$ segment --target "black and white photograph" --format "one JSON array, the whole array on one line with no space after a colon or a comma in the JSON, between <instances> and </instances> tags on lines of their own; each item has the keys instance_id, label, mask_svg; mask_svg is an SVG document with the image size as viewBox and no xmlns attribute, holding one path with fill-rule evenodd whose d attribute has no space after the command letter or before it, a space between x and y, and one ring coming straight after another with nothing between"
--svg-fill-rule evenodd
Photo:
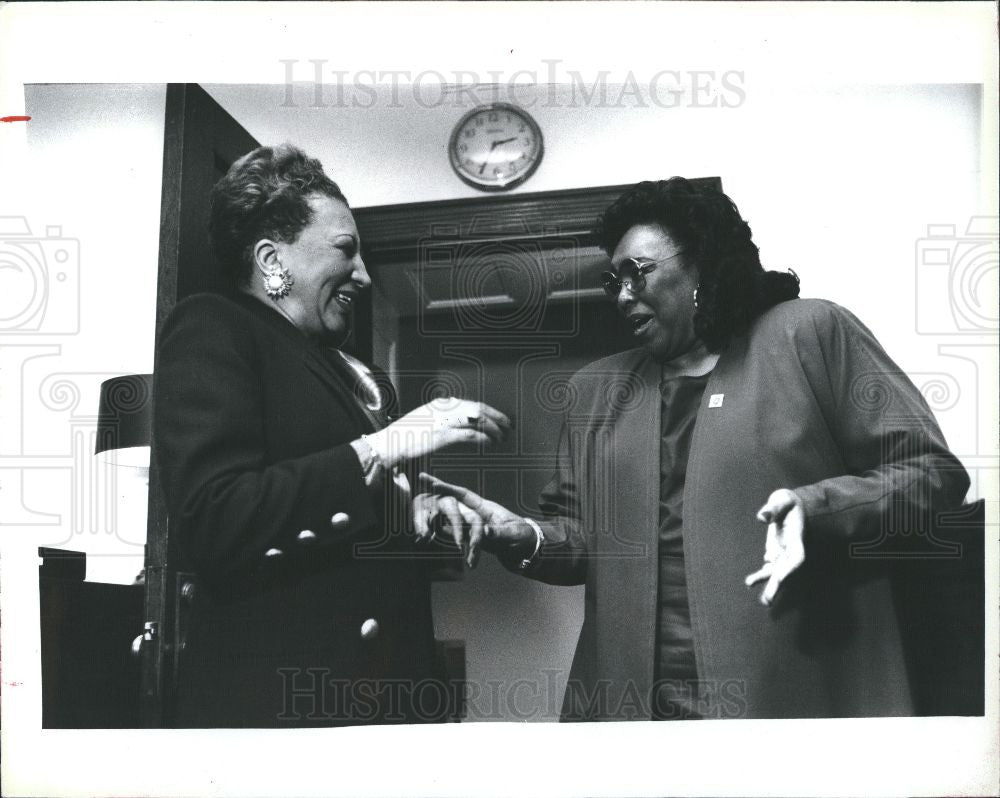
<instances>
[{"instance_id":1,"label":"black and white photograph","mask_svg":"<svg viewBox=\"0 0 1000 798\"><path fill-rule=\"evenodd\" d=\"M8 3L0 11L0 631L4 796L370 795L993 795L1000 789L997 644L1000 399L997 12L995 3L269 3Z\"/></svg>"}]
</instances>

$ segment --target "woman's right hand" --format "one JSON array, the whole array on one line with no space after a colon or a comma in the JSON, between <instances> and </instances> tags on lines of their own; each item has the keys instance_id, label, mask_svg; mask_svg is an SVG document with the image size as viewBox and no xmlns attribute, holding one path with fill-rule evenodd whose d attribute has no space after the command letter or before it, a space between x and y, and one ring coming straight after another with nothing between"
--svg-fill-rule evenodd
<instances>
[{"instance_id":1,"label":"woman's right hand","mask_svg":"<svg viewBox=\"0 0 1000 798\"><path fill-rule=\"evenodd\" d=\"M504 439L511 428L510 419L502 412L486 404L452 397L437 398L412 411L381 430L366 436L366 440L385 466L390 468L403 462L419 458L455 444L486 444Z\"/></svg>"}]
</instances>

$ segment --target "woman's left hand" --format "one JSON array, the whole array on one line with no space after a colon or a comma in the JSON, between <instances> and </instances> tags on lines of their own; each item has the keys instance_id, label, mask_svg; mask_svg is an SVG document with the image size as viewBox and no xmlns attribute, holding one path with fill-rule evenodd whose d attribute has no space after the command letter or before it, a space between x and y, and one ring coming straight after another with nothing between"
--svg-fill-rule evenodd
<instances>
[{"instance_id":1,"label":"woman's left hand","mask_svg":"<svg viewBox=\"0 0 1000 798\"><path fill-rule=\"evenodd\" d=\"M758 512L757 519L768 524L763 567L746 577L745 583L748 587L763 580L768 580L760 597L760 602L766 606L771 604L783 580L802 565L805 559L803 538L805 522L805 514L801 499L792 490L780 489L771 494L766 503Z\"/></svg>"}]
</instances>

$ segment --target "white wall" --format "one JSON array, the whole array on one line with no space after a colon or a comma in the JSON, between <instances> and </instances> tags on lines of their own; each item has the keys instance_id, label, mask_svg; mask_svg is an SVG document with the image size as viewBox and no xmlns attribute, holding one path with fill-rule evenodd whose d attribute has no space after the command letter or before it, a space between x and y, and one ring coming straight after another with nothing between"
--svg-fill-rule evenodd
<instances>
[{"instance_id":1,"label":"white wall","mask_svg":"<svg viewBox=\"0 0 1000 798\"><path fill-rule=\"evenodd\" d=\"M3 366L21 372L19 407L5 403L6 456L17 452L32 459L27 471L7 470L2 497L5 521L31 524L40 544L88 552L88 580L130 583L142 566L142 545L145 539L145 487L140 473L104 464L93 455L93 435L100 381L117 374L152 372L164 122L165 85L84 85L36 85L26 87L25 108L31 118L27 129L31 196L21 196L19 205L36 238L44 239L44 269L50 278L43 320L30 335L3 334ZM9 318L32 286L25 274L4 270ZM61 245L50 227L59 227L70 257L62 264L55 257Z\"/></svg>"}]
</instances>

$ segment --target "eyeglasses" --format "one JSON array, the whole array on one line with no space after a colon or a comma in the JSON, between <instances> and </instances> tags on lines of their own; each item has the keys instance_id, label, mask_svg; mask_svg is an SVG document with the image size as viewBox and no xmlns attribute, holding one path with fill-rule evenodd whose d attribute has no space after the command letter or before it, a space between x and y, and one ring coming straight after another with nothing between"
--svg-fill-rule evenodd
<instances>
[{"instance_id":1,"label":"eyeglasses","mask_svg":"<svg viewBox=\"0 0 1000 798\"><path fill-rule=\"evenodd\" d=\"M652 271L654 266L672 259L682 254L682 250L657 260L641 260L634 258L626 258L624 263L619 267L618 272L608 271L601 274L600 281L601 286L609 298L613 300L617 299L623 286L627 286L630 292L634 294L641 292L646 286L645 275Z\"/></svg>"}]
</instances>

